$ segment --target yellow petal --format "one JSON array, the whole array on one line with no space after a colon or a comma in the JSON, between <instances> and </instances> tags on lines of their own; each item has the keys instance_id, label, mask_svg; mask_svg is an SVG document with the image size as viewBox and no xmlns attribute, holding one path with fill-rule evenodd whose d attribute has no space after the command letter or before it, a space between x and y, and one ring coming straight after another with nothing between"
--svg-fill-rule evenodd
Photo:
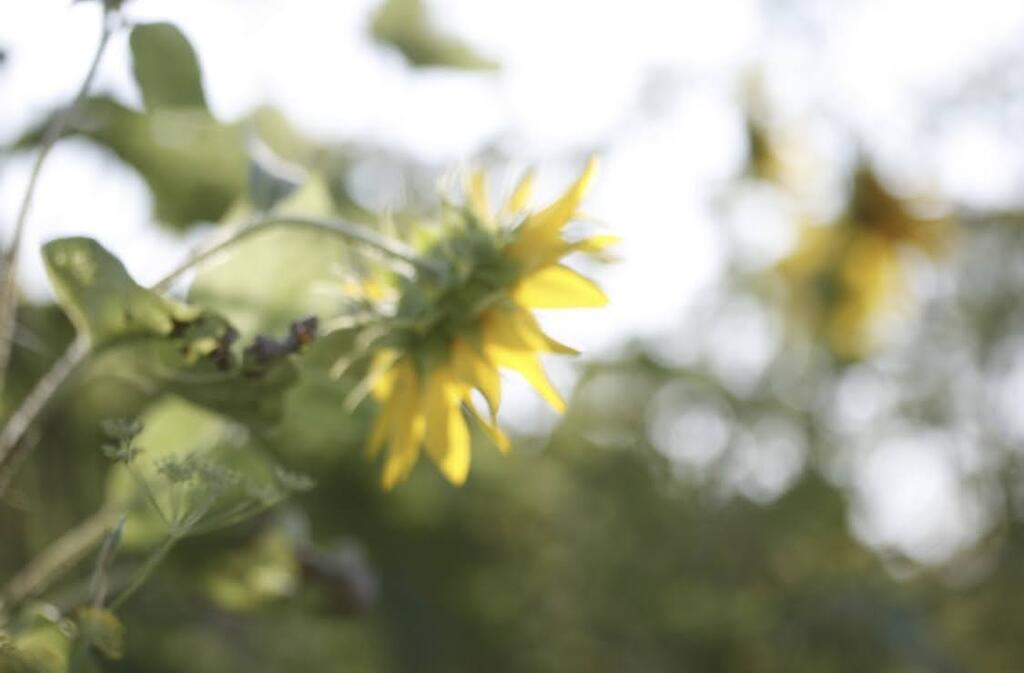
<instances>
[{"instance_id":1,"label":"yellow petal","mask_svg":"<svg viewBox=\"0 0 1024 673\"><path fill-rule=\"evenodd\" d=\"M396 351L386 349L377 353L373 358L370 365L365 385L370 388L375 398L379 400L385 399L390 395L396 380L400 372L396 365L399 355Z\"/></svg>"},{"instance_id":2,"label":"yellow petal","mask_svg":"<svg viewBox=\"0 0 1024 673\"><path fill-rule=\"evenodd\" d=\"M505 349L519 351L544 351L546 344L542 337L536 330L531 330L528 321L521 320L524 313L532 320L532 315L521 309L495 309L487 313L484 318L484 339L485 345L493 345Z\"/></svg>"},{"instance_id":3,"label":"yellow petal","mask_svg":"<svg viewBox=\"0 0 1024 673\"><path fill-rule=\"evenodd\" d=\"M493 221L492 214L490 208L486 182L486 173L482 169L472 172L467 185L467 189L470 207L481 221L485 223L489 223Z\"/></svg>"},{"instance_id":4,"label":"yellow petal","mask_svg":"<svg viewBox=\"0 0 1024 673\"><path fill-rule=\"evenodd\" d=\"M520 307L509 309L496 309L488 313L484 319L484 338L486 343L510 350L549 352L570 355L579 355L578 351L555 340L546 335L531 312Z\"/></svg>"},{"instance_id":5,"label":"yellow petal","mask_svg":"<svg viewBox=\"0 0 1024 673\"><path fill-rule=\"evenodd\" d=\"M438 370L431 375L431 381L427 388L425 400L426 410L426 445L428 453L448 480L455 485L463 484L468 474L471 455L469 433L461 411L461 401L466 389L451 379L445 370Z\"/></svg>"},{"instance_id":6,"label":"yellow petal","mask_svg":"<svg viewBox=\"0 0 1024 673\"><path fill-rule=\"evenodd\" d=\"M451 416L452 420L450 429L452 433L448 450L441 458L435 457L435 461L441 471L451 484L459 486L464 484L468 475L471 461L471 454L468 428L464 419L458 409L453 409Z\"/></svg>"},{"instance_id":7,"label":"yellow petal","mask_svg":"<svg viewBox=\"0 0 1024 673\"><path fill-rule=\"evenodd\" d=\"M511 311L500 309L494 309L486 313L483 317L485 347L489 345L493 345L508 349L519 350L530 350L536 348L535 344L526 341L520 331Z\"/></svg>"},{"instance_id":8,"label":"yellow petal","mask_svg":"<svg viewBox=\"0 0 1024 673\"><path fill-rule=\"evenodd\" d=\"M546 343L546 351L557 354L575 356L580 354L580 351L560 342L549 336L542 333Z\"/></svg>"},{"instance_id":9,"label":"yellow petal","mask_svg":"<svg viewBox=\"0 0 1024 673\"><path fill-rule=\"evenodd\" d=\"M506 202L503 211L506 214L511 215L525 210L528 206L532 195L534 179L534 175L532 170L526 172L513 191Z\"/></svg>"},{"instance_id":10,"label":"yellow petal","mask_svg":"<svg viewBox=\"0 0 1024 673\"><path fill-rule=\"evenodd\" d=\"M391 425L389 453L384 467L383 482L385 489L390 489L396 483L406 477L415 464L424 435L426 422L422 407L421 391L415 369L410 358L403 358L396 366L400 371L388 403L388 420Z\"/></svg>"},{"instance_id":11,"label":"yellow petal","mask_svg":"<svg viewBox=\"0 0 1024 673\"><path fill-rule=\"evenodd\" d=\"M528 270L556 260L566 253L567 246L562 237L562 231L567 223L573 218L584 196L597 166L596 158L591 158L578 180L558 199L546 208L527 217L517 231L517 239L506 248L506 254L517 260Z\"/></svg>"},{"instance_id":12,"label":"yellow petal","mask_svg":"<svg viewBox=\"0 0 1024 673\"><path fill-rule=\"evenodd\" d=\"M560 308L597 307L607 305L608 299L604 292L594 283L571 269L562 265L552 265L541 269L531 274L522 280L514 292L516 302L528 308Z\"/></svg>"},{"instance_id":13,"label":"yellow petal","mask_svg":"<svg viewBox=\"0 0 1024 673\"><path fill-rule=\"evenodd\" d=\"M382 487L386 490L390 490L398 483L403 480L408 476L415 464L417 457L417 453L413 451L401 452L390 452L386 458L382 476Z\"/></svg>"},{"instance_id":14,"label":"yellow petal","mask_svg":"<svg viewBox=\"0 0 1024 673\"><path fill-rule=\"evenodd\" d=\"M565 410L565 403L548 378L536 354L530 351L509 350L499 347L493 347L488 350L494 362L501 367L512 369L520 373L551 407L560 413Z\"/></svg>"},{"instance_id":15,"label":"yellow petal","mask_svg":"<svg viewBox=\"0 0 1024 673\"><path fill-rule=\"evenodd\" d=\"M390 405L386 404L377 415L367 443L366 450L369 457L375 457L387 439L391 425Z\"/></svg>"},{"instance_id":16,"label":"yellow petal","mask_svg":"<svg viewBox=\"0 0 1024 673\"><path fill-rule=\"evenodd\" d=\"M520 233L514 241L505 247L503 254L517 262L524 271L529 272L558 261L567 254L567 245L562 238L560 231L556 231L548 236L544 231L528 233Z\"/></svg>"},{"instance_id":17,"label":"yellow petal","mask_svg":"<svg viewBox=\"0 0 1024 673\"><path fill-rule=\"evenodd\" d=\"M381 381L379 387L383 394L395 399L397 404L401 404L402 408L397 413L405 413L410 406L414 407L419 384L415 364L410 356L399 358L388 370L386 374L381 376Z\"/></svg>"},{"instance_id":18,"label":"yellow petal","mask_svg":"<svg viewBox=\"0 0 1024 673\"><path fill-rule=\"evenodd\" d=\"M382 351L375 359L367 379L374 383L373 387L376 398L381 401L381 408L376 419L368 440L366 450L371 457L375 456L389 436L396 416L405 412L404 406L408 404L407 395L396 393L396 386L404 390L410 386L415 386L415 370L411 362L406 359L396 364L390 355L384 359L379 358L386 353Z\"/></svg>"},{"instance_id":19,"label":"yellow petal","mask_svg":"<svg viewBox=\"0 0 1024 673\"><path fill-rule=\"evenodd\" d=\"M522 336L523 340L536 350L566 355L579 355L579 351L556 340L544 333L535 316L528 310L517 308L514 313L514 322L515 328Z\"/></svg>"},{"instance_id":20,"label":"yellow petal","mask_svg":"<svg viewBox=\"0 0 1024 673\"><path fill-rule=\"evenodd\" d=\"M585 196L598 164L596 157L591 157L579 178L567 189L565 193L554 202L542 210L530 216L524 226L524 230L542 230L546 232L560 233L567 222L572 219Z\"/></svg>"},{"instance_id":21,"label":"yellow petal","mask_svg":"<svg viewBox=\"0 0 1024 673\"><path fill-rule=\"evenodd\" d=\"M602 252L606 249L621 242L621 237L613 235L595 235L573 243L567 247L567 252L582 252L591 255Z\"/></svg>"},{"instance_id":22,"label":"yellow petal","mask_svg":"<svg viewBox=\"0 0 1024 673\"><path fill-rule=\"evenodd\" d=\"M479 354L462 338L456 338L453 343L452 350L452 366L456 375L469 386L478 389L484 396L489 406L492 418L496 416L501 400L500 378L497 369L483 355Z\"/></svg>"},{"instance_id":23,"label":"yellow petal","mask_svg":"<svg viewBox=\"0 0 1024 673\"><path fill-rule=\"evenodd\" d=\"M382 479L384 488L388 490L400 481L406 478L416 463L425 428L425 416L418 410L412 417L399 421L399 428L392 436L392 443L386 460Z\"/></svg>"},{"instance_id":24,"label":"yellow petal","mask_svg":"<svg viewBox=\"0 0 1024 673\"><path fill-rule=\"evenodd\" d=\"M507 453L510 447L510 443L507 437L494 421L490 422L483 418L475 407L471 400L467 399L465 403L470 412L471 416L476 420L490 440L496 445L501 453Z\"/></svg>"}]
</instances>

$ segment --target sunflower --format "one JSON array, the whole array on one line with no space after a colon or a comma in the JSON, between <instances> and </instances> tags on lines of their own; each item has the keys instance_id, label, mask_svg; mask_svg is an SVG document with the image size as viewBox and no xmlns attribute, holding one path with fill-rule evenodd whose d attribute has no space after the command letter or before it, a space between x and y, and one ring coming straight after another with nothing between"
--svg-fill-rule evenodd
<instances>
[{"instance_id":1,"label":"sunflower","mask_svg":"<svg viewBox=\"0 0 1024 673\"><path fill-rule=\"evenodd\" d=\"M566 224L575 219L597 165L593 158L578 179L552 204L533 212L529 208L533 177L527 174L495 213L489 205L484 172L476 172L466 181L466 204L443 204L441 232L423 253L414 276L401 282L396 309L375 330L374 352L365 384L380 408L367 443L371 456L387 446L382 483L388 489L409 475L423 448L451 484L463 484L470 467L470 432L466 417L476 423L503 452L510 445L495 421L501 401L500 369L518 372L552 408L563 412L565 403L544 372L540 357L545 353L572 354L578 353L543 333L532 309L600 307L609 301L599 286L562 263L567 254L582 252L600 257L603 250L617 239L610 236L593 236L571 241L565 237ZM476 409L472 391L478 391L488 407L486 416Z\"/></svg>"},{"instance_id":2,"label":"sunflower","mask_svg":"<svg viewBox=\"0 0 1024 673\"><path fill-rule=\"evenodd\" d=\"M868 167L860 166L854 175L852 195L845 214L831 226L805 226L793 253L780 264L779 271L797 295L800 312L819 328L833 353L841 358L850 360L862 358L879 345L879 328L903 309L909 293L906 252L917 252L933 259L939 259L950 246L954 233L954 223L947 217L918 215L913 204L890 193Z\"/></svg>"}]
</instances>

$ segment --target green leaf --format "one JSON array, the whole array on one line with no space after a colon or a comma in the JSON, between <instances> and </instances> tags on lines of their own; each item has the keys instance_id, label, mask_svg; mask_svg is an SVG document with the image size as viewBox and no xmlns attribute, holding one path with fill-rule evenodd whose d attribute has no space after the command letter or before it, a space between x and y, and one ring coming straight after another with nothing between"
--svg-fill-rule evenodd
<instances>
[{"instance_id":1,"label":"green leaf","mask_svg":"<svg viewBox=\"0 0 1024 673\"><path fill-rule=\"evenodd\" d=\"M82 135L113 152L121 160L139 172L153 194L156 219L164 224L184 228L198 221L212 222L221 220L246 191L248 159L243 128L248 120L233 124L224 124L217 120L203 107L163 107L156 110L137 111L105 96L88 98L80 104L68 133ZM9 146L13 150L26 150L37 146L54 118L52 114L19 137Z\"/></svg>"},{"instance_id":2,"label":"green leaf","mask_svg":"<svg viewBox=\"0 0 1024 673\"><path fill-rule=\"evenodd\" d=\"M245 361L231 350L238 332L216 313L205 312L200 318L178 327L172 335L138 339L114 345L98 355L89 367L89 375L117 381L134 389L140 401L152 400L166 393L172 393L195 404L261 432L274 426L282 415L283 397L300 377L292 355L277 355L260 362Z\"/></svg>"},{"instance_id":3,"label":"green leaf","mask_svg":"<svg viewBox=\"0 0 1024 673\"><path fill-rule=\"evenodd\" d=\"M494 61L480 55L458 38L444 33L431 20L422 0L386 0L373 17L371 29L374 40L395 47L411 65L419 67L448 67L466 69L494 69L498 67Z\"/></svg>"},{"instance_id":4,"label":"green leaf","mask_svg":"<svg viewBox=\"0 0 1024 673\"><path fill-rule=\"evenodd\" d=\"M291 358L285 357L274 362L261 371L246 371L239 365L224 367L215 360L205 358L190 364L180 346L172 342L146 344L150 348L140 351L139 372L145 375L163 391L173 393L196 404L258 429L265 429L275 424L282 415L284 394L299 380L298 370Z\"/></svg>"},{"instance_id":5,"label":"green leaf","mask_svg":"<svg viewBox=\"0 0 1024 673\"><path fill-rule=\"evenodd\" d=\"M93 239L78 237L54 240L43 247L44 259L60 303L79 332L87 336L95 347L122 344L103 368L107 375L121 374L125 379L144 380L146 388L175 393L198 404L254 426L272 425L281 414L283 393L298 379L297 369L287 354L268 358L263 362L244 366L230 349L239 334L229 322L216 313L170 300L135 283L121 262Z\"/></svg>"},{"instance_id":6,"label":"green leaf","mask_svg":"<svg viewBox=\"0 0 1024 673\"><path fill-rule=\"evenodd\" d=\"M156 219L168 224L183 227L197 221L219 221L246 191L248 160L242 127L238 124L224 124L213 118L204 107L162 108L154 111L138 112L107 98L94 98L82 104L78 130L94 141L109 148L142 175L154 195Z\"/></svg>"},{"instance_id":7,"label":"green leaf","mask_svg":"<svg viewBox=\"0 0 1024 673\"><path fill-rule=\"evenodd\" d=\"M77 610L76 615L80 631L80 636L86 642L94 646L107 657L114 660L122 658L124 650L124 627L121 622L111 611L91 606L84 606Z\"/></svg>"},{"instance_id":8,"label":"green leaf","mask_svg":"<svg viewBox=\"0 0 1024 673\"><path fill-rule=\"evenodd\" d=\"M86 335L94 346L104 345L120 339L147 336L169 336L178 324L198 319L201 311L167 299L138 285L130 276L122 263L95 240L84 237L72 237L52 241L43 246L43 255L46 268L60 304L80 334Z\"/></svg>"},{"instance_id":9,"label":"green leaf","mask_svg":"<svg viewBox=\"0 0 1024 673\"><path fill-rule=\"evenodd\" d=\"M268 198L263 185L250 183L250 152L246 133L251 132L280 158L280 164L274 168L275 178L294 183L304 166L318 165L327 179L330 199L350 218L365 221L375 218L355 201L346 182L357 157L385 155L379 147L350 145L322 146L295 130L278 110L264 106L234 123L221 123L202 107L167 107L139 112L109 97L97 96L82 101L67 133L80 135L113 152L119 159L136 170L146 182L154 198L155 217L160 223L183 229L197 222L222 222L247 197L261 210L279 204L282 196L292 185L276 184ZM0 151L25 151L38 147L55 113L51 113L7 145L0 146ZM386 155L395 170L410 164L408 158ZM426 176L426 169L421 168L417 180ZM259 183L265 176L259 175L252 182Z\"/></svg>"},{"instance_id":10,"label":"green leaf","mask_svg":"<svg viewBox=\"0 0 1024 673\"><path fill-rule=\"evenodd\" d=\"M145 107L151 110L161 107L199 107L205 109L206 103L198 60L190 43L177 27L169 23L151 23L136 25L131 32L130 41L135 78L141 90Z\"/></svg>"},{"instance_id":11,"label":"green leaf","mask_svg":"<svg viewBox=\"0 0 1024 673\"><path fill-rule=\"evenodd\" d=\"M186 37L173 25L166 23L139 24L132 30L130 39L134 72L144 103L144 111L131 109L108 97L92 97L81 104L72 129L107 147L141 174L153 193L156 220L182 228L197 221L219 221L246 190L248 162L241 124L223 124L208 112L197 57ZM17 144L22 146L35 140L30 133Z\"/></svg>"}]
</instances>

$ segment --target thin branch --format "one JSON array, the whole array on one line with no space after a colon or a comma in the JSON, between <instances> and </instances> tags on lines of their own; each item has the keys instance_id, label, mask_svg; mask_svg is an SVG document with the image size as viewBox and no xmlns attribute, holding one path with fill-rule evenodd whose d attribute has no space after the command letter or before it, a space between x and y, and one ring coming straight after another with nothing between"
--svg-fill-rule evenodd
<instances>
[{"instance_id":1,"label":"thin branch","mask_svg":"<svg viewBox=\"0 0 1024 673\"><path fill-rule=\"evenodd\" d=\"M55 578L84 557L103 537L106 531L116 522L118 515L117 510L105 508L100 510L78 525L62 535L28 565L8 582L0 596L0 611L8 607L18 605L27 598L46 590Z\"/></svg>"},{"instance_id":2,"label":"thin branch","mask_svg":"<svg viewBox=\"0 0 1024 673\"><path fill-rule=\"evenodd\" d=\"M97 73L100 62L114 30L114 25L109 11L105 9L102 18L103 23L101 36L86 75L72 101L58 113L46 130L30 174L28 184L15 221L13 236L3 260L3 284L0 288L0 392L3 388L12 350L18 300L17 283L17 273L19 250L43 165L56 143L62 136L73 118L78 107L88 94Z\"/></svg>"},{"instance_id":3,"label":"thin branch","mask_svg":"<svg viewBox=\"0 0 1024 673\"><path fill-rule=\"evenodd\" d=\"M81 337L76 339L40 380L7 421L0 433L0 496L4 493L12 480L17 467L28 452L30 445L21 442L27 430L55 395L65 381L85 359L90 350L87 340Z\"/></svg>"},{"instance_id":4,"label":"thin branch","mask_svg":"<svg viewBox=\"0 0 1024 673\"><path fill-rule=\"evenodd\" d=\"M171 550L180 538L175 535L169 535L160 546L155 549L142 565L126 588L122 590L110 604L109 609L114 612L121 607L152 575L161 562Z\"/></svg>"},{"instance_id":5,"label":"thin branch","mask_svg":"<svg viewBox=\"0 0 1024 673\"><path fill-rule=\"evenodd\" d=\"M189 270L226 249L249 237L280 226L298 226L329 233L367 246L419 269L434 271L422 258L417 257L414 251L398 241L385 237L366 227L338 219L289 214L272 214L251 221L229 231L200 250L151 287L156 292L166 291L172 283Z\"/></svg>"}]
</instances>

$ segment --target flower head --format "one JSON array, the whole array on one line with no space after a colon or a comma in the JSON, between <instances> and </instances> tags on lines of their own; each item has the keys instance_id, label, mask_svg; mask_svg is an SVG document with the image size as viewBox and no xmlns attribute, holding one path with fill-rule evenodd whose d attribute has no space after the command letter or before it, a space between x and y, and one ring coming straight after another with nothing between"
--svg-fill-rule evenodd
<instances>
[{"instance_id":1,"label":"flower head","mask_svg":"<svg viewBox=\"0 0 1024 673\"><path fill-rule=\"evenodd\" d=\"M948 247L954 233L953 222L945 217L918 216L911 203L888 192L869 169L861 166L854 175L852 195L845 215L831 226L809 226L804 229L793 253L780 264L780 272L797 297L800 311L822 334L834 354L844 359L855 359L865 356L878 345L880 327L902 307L908 294L906 252L915 251L933 258L940 257Z\"/></svg>"},{"instance_id":2,"label":"flower head","mask_svg":"<svg viewBox=\"0 0 1024 673\"><path fill-rule=\"evenodd\" d=\"M617 239L598 235L570 242L565 235L566 225L578 216L578 209L597 165L592 159L576 182L549 206L535 211L528 210L533 177L527 174L496 213L489 205L484 172L477 172L467 180L465 205L445 204L442 213L442 232L424 253L415 276L402 282L395 311L379 325L366 386L381 406L367 445L373 456L387 446L382 483L388 489L407 476L417 461L422 447L451 483L463 484L470 466L470 432L466 417L475 421L501 450L507 450L508 440L497 426L496 415L501 402L500 369L516 370L555 410L563 411L565 404L545 373L539 356L546 353L576 354L573 350L544 334L531 310L541 308L599 307L608 302L598 285L561 263L572 252L597 254ZM477 410L471 395L478 390L489 408L486 417Z\"/></svg>"}]
</instances>

